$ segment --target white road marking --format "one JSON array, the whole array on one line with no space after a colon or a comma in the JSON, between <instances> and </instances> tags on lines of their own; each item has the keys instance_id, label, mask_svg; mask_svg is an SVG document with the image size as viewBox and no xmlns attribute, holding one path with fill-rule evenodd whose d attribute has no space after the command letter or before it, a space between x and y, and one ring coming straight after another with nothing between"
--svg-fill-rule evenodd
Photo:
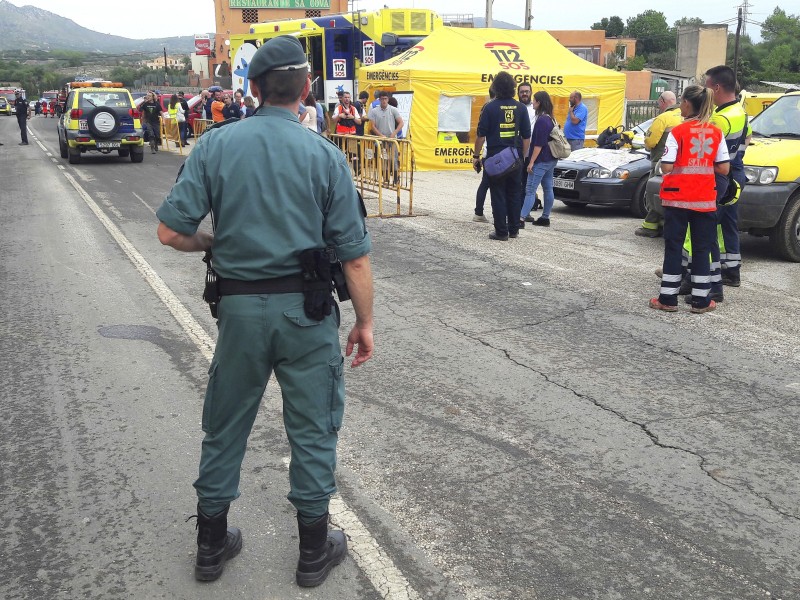
<instances>
[{"instance_id":1,"label":"white road marking","mask_svg":"<svg viewBox=\"0 0 800 600\"><path fill-rule=\"evenodd\" d=\"M155 209L154 209L143 200L139 195L134 192L131 192L133 196L137 198L143 205L155 215L156 213Z\"/></svg>"},{"instance_id":2,"label":"white road marking","mask_svg":"<svg viewBox=\"0 0 800 600\"><path fill-rule=\"evenodd\" d=\"M331 498L330 511L333 523L347 532L350 552L356 562L382 597L388 600L421 600L421 596L412 588L409 582L354 513L340 497ZM211 338L117 226L110 220L94 200L66 170L64 175L157 295L209 363L214 354L214 343ZM288 467L289 459L285 457L284 462Z\"/></svg>"},{"instance_id":3,"label":"white road marking","mask_svg":"<svg viewBox=\"0 0 800 600\"><path fill-rule=\"evenodd\" d=\"M161 278L112 221L108 218L100 207L75 179L71 174L65 171L64 175L115 241L172 314L205 358L210 362L213 356L214 348L214 342L202 327L169 288Z\"/></svg>"}]
</instances>

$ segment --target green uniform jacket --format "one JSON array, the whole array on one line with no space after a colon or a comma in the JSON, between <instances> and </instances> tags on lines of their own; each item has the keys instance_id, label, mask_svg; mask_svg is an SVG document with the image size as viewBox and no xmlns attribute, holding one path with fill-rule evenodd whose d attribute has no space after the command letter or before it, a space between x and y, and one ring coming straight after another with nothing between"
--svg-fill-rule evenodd
<instances>
[{"instance_id":1,"label":"green uniform jacket","mask_svg":"<svg viewBox=\"0 0 800 600\"><path fill-rule=\"evenodd\" d=\"M174 186L156 215L167 226L178 233L193 235L212 206L216 227L212 250L215 269L222 278L243 280L267 279L301 273L298 254L305 249L333 246L343 262L368 254L372 246L362 210L345 157L337 147L299 123L297 116L285 109L264 106L249 119L206 132L199 140L186 162Z\"/></svg>"}]
</instances>

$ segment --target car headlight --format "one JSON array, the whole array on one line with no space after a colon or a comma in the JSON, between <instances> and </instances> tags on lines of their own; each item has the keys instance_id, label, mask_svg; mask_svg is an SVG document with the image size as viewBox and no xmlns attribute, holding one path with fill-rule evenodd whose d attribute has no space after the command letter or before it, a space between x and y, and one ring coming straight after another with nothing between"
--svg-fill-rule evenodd
<instances>
[{"instance_id":1,"label":"car headlight","mask_svg":"<svg viewBox=\"0 0 800 600\"><path fill-rule=\"evenodd\" d=\"M622 179L626 179L629 177L630 173L627 169L617 169L612 172L612 176L613 178Z\"/></svg>"},{"instance_id":2,"label":"car headlight","mask_svg":"<svg viewBox=\"0 0 800 600\"><path fill-rule=\"evenodd\" d=\"M594 168L589 171L587 175L590 178L609 178L612 176L612 172L606 168L598 167L599 168Z\"/></svg>"},{"instance_id":3,"label":"car headlight","mask_svg":"<svg viewBox=\"0 0 800 600\"><path fill-rule=\"evenodd\" d=\"M778 173L778 167L767 167L751 166L745 165L744 170L748 183L766 185L773 183L777 179Z\"/></svg>"}]
</instances>

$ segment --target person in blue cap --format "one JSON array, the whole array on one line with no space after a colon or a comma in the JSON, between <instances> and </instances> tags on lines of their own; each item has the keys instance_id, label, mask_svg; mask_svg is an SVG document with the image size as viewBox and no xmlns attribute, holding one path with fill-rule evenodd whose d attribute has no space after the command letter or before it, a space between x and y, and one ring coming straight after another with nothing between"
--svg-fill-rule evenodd
<instances>
[{"instance_id":1,"label":"person in blue cap","mask_svg":"<svg viewBox=\"0 0 800 600\"><path fill-rule=\"evenodd\" d=\"M356 353L351 366L363 365L373 354L373 289L369 255L371 241L365 222L366 212L354 186L344 154L334 145L298 122L297 104L310 93L307 57L296 37L284 36L271 39L257 50L249 68L250 90L260 105L251 118L211 128L200 138L159 210L158 240L178 250L190 252L212 251L217 283L213 292L219 331L202 413L203 439L198 477L194 484L198 496L196 580L213 581L221 575L226 562L242 550L241 530L226 524L230 503L239 496L240 470L247 442L268 381L273 371L281 388L284 424L291 451L289 500L297 510L300 554L296 570L296 583L308 587L322 584L332 567L344 561L347 550L344 533L329 530L329 498L336 491L335 472L337 439L344 412L343 356L338 333L340 314L331 294L328 249L338 255L355 312L355 323L347 339L345 355ZM213 233L197 230L200 223L211 212Z\"/></svg>"}]
</instances>

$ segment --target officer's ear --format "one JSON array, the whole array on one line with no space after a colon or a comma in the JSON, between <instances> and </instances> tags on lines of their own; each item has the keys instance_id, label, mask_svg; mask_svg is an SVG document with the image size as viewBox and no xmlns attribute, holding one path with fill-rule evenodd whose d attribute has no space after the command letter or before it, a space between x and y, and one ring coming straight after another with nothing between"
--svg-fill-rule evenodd
<instances>
[{"instance_id":1,"label":"officer's ear","mask_svg":"<svg viewBox=\"0 0 800 600\"><path fill-rule=\"evenodd\" d=\"M302 93L300 99L303 100L308 97L309 94L311 89L311 76L310 72L308 76L306 79Z\"/></svg>"},{"instance_id":2,"label":"officer's ear","mask_svg":"<svg viewBox=\"0 0 800 600\"><path fill-rule=\"evenodd\" d=\"M258 84L256 80L251 79L249 80L250 88L250 95L253 96L257 104L261 104L261 91Z\"/></svg>"}]
</instances>

